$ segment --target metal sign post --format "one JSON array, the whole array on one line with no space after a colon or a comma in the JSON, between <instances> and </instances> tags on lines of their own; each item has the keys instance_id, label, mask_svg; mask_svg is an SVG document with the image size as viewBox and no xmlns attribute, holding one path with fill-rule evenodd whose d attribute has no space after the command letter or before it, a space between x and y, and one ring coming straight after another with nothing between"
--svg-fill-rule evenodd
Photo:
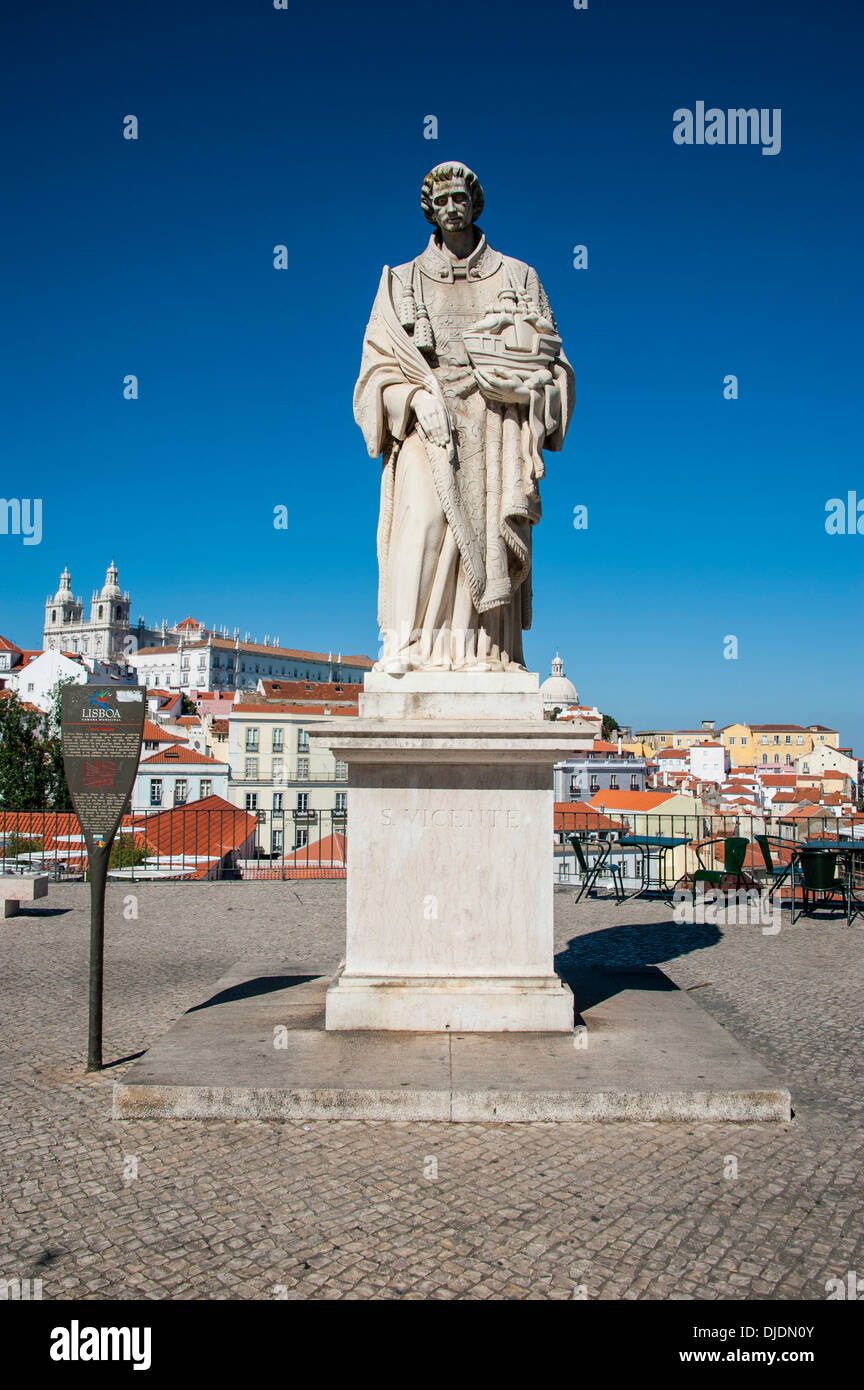
<instances>
[{"instance_id":1,"label":"metal sign post","mask_svg":"<svg viewBox=\"0 0 864 1390\"><path fill-rule=\"evenodd\" d=\"M91 912L88 1045L87 1071L102 1069L102 1023L105 890L111 846L130 799L139 763L145 712L145 690L140 687L103 687L89 684L64 686L61 698L61 734L64 769L68 788L87 848L91 889Z\"/></svg>"}]
</instances>

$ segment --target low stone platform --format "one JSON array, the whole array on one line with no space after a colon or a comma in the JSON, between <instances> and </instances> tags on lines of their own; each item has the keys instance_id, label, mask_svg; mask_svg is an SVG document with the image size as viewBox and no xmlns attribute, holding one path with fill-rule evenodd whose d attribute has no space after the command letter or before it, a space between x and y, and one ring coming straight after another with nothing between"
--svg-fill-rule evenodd
<instances>
[{"instance_id":1,"label":"low stone platform","mask_svg":"<svg viewBox=\"0 0 864 1390\"><path fill-rule=\"evenodd\" d=\"M487 1122L650 1120L788 1121L791 1095L718 1024L658 969L574 971L566 980L575 994L577 1031L573 1034L353 1032L324 1030L325 995L331 975L308 965L242 962L219 981L210 997L187 1013L114 1086L114 1119L342 1119Z\"/></svg>"}]
</instances>

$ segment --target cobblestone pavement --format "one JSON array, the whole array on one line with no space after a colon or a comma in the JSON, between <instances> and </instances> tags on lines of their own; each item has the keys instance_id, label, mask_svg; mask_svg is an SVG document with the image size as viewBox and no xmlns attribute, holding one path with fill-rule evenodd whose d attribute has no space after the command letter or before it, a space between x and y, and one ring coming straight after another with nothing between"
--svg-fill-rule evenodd
<instances>
[{"instance_id":1,"label":"cobblestone pavement","mask_svg":"<svg viewBox=\"0 0 864 1390\"><path fill-rule=\"evenodd\" d=\"M51 886L47 905L0 924L3 957L0 1278L42 1278L44 1298L430 1298L570 1299L583 1284L587 1298L668 1299L825 1298L825 1280L864 1268L860 1234L862 1122L862 927L803 921L766 937L758 926L678 928L663 905L641 901L618 908L603 900L575 905L572 893L556 894L556 942L563 962L658 964L791 1087L796 1119L785 1125L638 1124L490 1125L111 1121L111 1085L124 1068L241 957L339 962L344 932L344 883L110 885L107 920L105 1058L115 1063L104 1075L85 1076L88 902L84 885ZM135 892L138 920L124 918L124 895Z\"/></svg>"}]
</instances>

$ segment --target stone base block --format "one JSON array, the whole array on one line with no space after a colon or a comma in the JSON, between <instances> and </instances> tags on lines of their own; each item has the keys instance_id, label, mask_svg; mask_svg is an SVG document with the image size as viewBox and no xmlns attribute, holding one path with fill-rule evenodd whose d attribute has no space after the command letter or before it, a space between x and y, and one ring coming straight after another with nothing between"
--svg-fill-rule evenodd
<instances>
[{"instance_id":1,"label":"stone base block","mask_svg":"<svg viewBox=\"0 0 864 1390\"><path fill-rule=\"evenodd\" d=\"M572 993L554 974L544 978L409 978L350 976L342 974L328 990L326 998L326 1026L328 1030L462 1032L573 1032L574 1008Z\"/></svg>"},{"instance_id":2,"label":"stone base block","mask_svg":"<svg viewBox=\"0 0 864 1390\"><path fill-rule=\"evenodd\" d=\"M325 997L333 991L332 977L305 963L241 962L124 1073L114 1086L114 1118L431 1121L457 1122L790 1121L790 1092L703 1010L693 995L678 989L656 969L629 971L578 970L568 977L582 1028L565 1033L324 1030Z\"/></svg>"},{"instance_id":3,"label":"stone base block","mask_svg":"<svg viewBox=\"0 0 864 1390\"><path fill-rule=\"evenodd\" d=\"M472 719L543 720L543 707L538 675L527 671L491 673L457 672L410 672L397 677L376 670L366 674L359 710L362 719Z\"/></svg>"}]
</instances>

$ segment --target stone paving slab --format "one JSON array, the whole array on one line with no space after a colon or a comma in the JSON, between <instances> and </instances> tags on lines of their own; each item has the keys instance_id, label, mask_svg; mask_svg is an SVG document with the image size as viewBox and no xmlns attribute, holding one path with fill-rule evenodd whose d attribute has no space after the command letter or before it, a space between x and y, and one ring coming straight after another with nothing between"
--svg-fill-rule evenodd
<instances>
[{"instance_id":1,"label":"stone paving slab","mask_svg":"<svg viewBox=\"0 0 864 1390\"><path fill-rule=\"evenodd\" d=\"M655 968L629 971L577 970L568 977L586 1030L574 1034L346 1032L324 1030L324 997L331 978L327 972L295 964L243 962L219 980L207 998L184 1015L114 1086L113 1114L116 1119L358 1119L477 1122L660 1120L784 1121L790 1119L790 1093L695 1002Z\"/></svg>"},{"instance_id":2,"label":"stone paving slab","mask_svg":"<svg viewBox=\"0 0 864 1390\"><path fill-rule=\"evenodd\" d=\"M106 902L105 1073L85 1073L89 923L89 885L51 884L50 898L5 923L0 944L0 1193L0 1277L41 1279L43 1299L572 1300L579 1288L588 1300L768 1300L779 1305L767 1318L781 1320L787 1299L826 1300L826 1281L864 1275L864 1047L864 922L800 920L766 936L759 925L681 927L663 902L555 894L555 939L559 970L658 967L771 1072L790 1081L796 1114L785 1123L460 1124L351 1121L112 1121L112 1084L240 960L310 963L335 973L345 944L345 883L289 883L109 883Z\"/></svg>"}]
</instances>

